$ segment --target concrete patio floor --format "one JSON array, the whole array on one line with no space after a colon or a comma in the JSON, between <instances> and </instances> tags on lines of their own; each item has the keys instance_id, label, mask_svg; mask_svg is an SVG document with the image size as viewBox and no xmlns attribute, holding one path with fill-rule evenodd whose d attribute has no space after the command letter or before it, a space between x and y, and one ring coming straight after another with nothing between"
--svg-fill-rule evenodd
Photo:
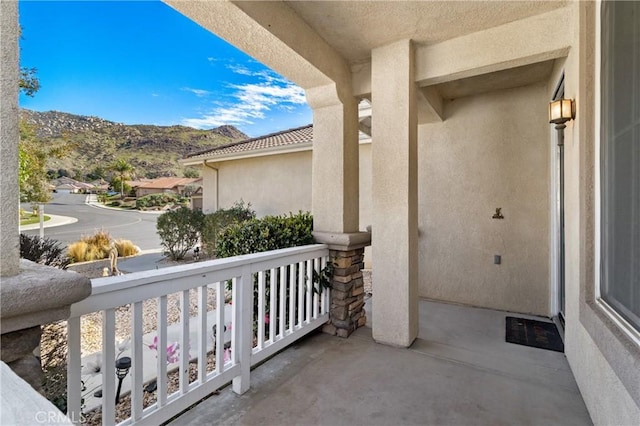
<instances>
[{"instance_id":1,"label":"concrete patio floor","mask_svg":"<svg viewBox=\"0 0 640 426\"><path fill-rule=\"evenodd\" d=\"M174 420L171 425L239 424L256 425L587 425L592 423L565 357L562 353L506 343L504 337L506 312L437 303L423 300L420 304L420 336L408 350L374 343L369 325L359 329L347 340L315 332L251 371L251 390L241 396L234 394L228 386Z\"/></svg>"}]
</instances>

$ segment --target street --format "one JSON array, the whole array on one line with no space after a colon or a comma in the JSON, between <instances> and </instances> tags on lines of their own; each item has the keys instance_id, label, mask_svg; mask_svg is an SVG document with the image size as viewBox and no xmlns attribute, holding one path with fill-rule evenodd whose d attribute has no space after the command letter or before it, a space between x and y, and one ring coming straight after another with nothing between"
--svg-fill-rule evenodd
<instances>
[{"instance_id":1,"label":"street","mask_svg":"<svg viewBox=\"0 0 640 426\"><path fill-rule=\"evenodd\" d=\"M54 199L45 205L44 214L50 214L75 217L79 220L72 224L44 229L44 236L59 241L66 246L77 241L84 235L90 235L101 229L109 232L113 239L129 239L142 250L160 249L160 239L156 231L156 222L159 214L134 211L124 211L102 208L86 204L87 194L67 194L53 193ZM39 229L21 231L28 235L39 235ZM23 208L30 208L26 204Z\"/></svg>"}]
</instances>

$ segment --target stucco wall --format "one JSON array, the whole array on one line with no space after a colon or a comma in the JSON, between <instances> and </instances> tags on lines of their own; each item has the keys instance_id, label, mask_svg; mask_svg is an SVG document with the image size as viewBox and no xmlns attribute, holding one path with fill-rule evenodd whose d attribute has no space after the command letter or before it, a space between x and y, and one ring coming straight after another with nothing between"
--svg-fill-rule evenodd
<instances>
[{"instance_id":1,"label":"stucco wall","mask_svg":"<svg viewBox=\"0 0 640 426\"><path fill-rule=\"evenodd\" d=\"M290 212L296 213L300 210L305 211L311 211L311 152L301 152L279 155L275 155L218 163L213 166L218 168L218 199L220 208L229 208L236 201L244 200L245 204L250 202L258 216L286 214Z\"/></svg>"},{"instance_id":2,"label":"stucco wall","mask_svg":"<svg viewBox=\"0 0 640 426\"><path fill-rule=\"evenodd\" d=\"M540 84L462 98L447 102L445 108L446 120L440 123L421 125L419 131L419 198L420 296L434 299L525 313L548 314L549 285L549 222L548 177L549 139L546 85ZM505 218L499 221L491 218L499 206ZM500 265L494 265L494 254L503 257Z\"/></svg>"},{"instance_id":3,"label":"stucco wall","mask_svg":"<svg viewBox=\"0 0 640 426\"><path fill-rule=\"evenodd\" d=\"M18 9L17 2L3 0L0 4L0 160L0 243L2 249L0 253L0 276L11 276L19 273L19 239L17 230L19 225L18 204L19 197L18 178L18 88Z\"/></svg>"}]
</instances>

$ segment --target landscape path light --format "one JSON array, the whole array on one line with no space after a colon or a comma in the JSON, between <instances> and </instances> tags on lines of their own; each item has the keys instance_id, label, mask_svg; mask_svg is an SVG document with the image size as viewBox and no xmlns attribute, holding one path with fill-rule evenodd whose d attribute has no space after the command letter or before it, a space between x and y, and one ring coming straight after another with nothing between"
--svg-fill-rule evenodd
<instances>
[{"instance_id":1,"label":"landscape path light","mask_svg":"<svg viewBox=\"0 0 640 426\"><path fill-rule=\"evenodd\" d=\"M131 367L131 357L122 357L117 359L115 364L116 370L116 377L119 379L118 384L115 403L118 404L119 402L122 382L128 373Z\"/></svg>"}]
</instances>

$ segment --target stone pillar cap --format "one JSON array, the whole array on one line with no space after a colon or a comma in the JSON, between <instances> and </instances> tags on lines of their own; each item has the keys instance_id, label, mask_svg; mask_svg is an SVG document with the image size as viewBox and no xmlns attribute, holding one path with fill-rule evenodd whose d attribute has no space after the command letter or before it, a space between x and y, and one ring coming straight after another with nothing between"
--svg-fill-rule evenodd
<instances>
[{"instance_id":1,"label":"stone pillar cap","mask_svg":"<svg viewBox=\"0 0 640 426\"><path fill-rule=\"evenodd\" d=\"M2 334L9 332L28 328L69 318L70 312L70 305L84 299L90 295L92 288L90 279L75 272L63 270L20 259L20 274L9 277L2 277L0 289L0 330Z\"/></svg>"},{"instance_id":2,"label":"stone pillar cap","mask_svg":"<svg viewBox=\"0 0 640 426\"><path fill-rule=\"evenodd\" d=\"M327 244L331 250L349 251L371 245L371 232L340 233L336 233L319 231L314 231L313 234L315 241L322 244Z\"/></svg>"}]
</instances>

